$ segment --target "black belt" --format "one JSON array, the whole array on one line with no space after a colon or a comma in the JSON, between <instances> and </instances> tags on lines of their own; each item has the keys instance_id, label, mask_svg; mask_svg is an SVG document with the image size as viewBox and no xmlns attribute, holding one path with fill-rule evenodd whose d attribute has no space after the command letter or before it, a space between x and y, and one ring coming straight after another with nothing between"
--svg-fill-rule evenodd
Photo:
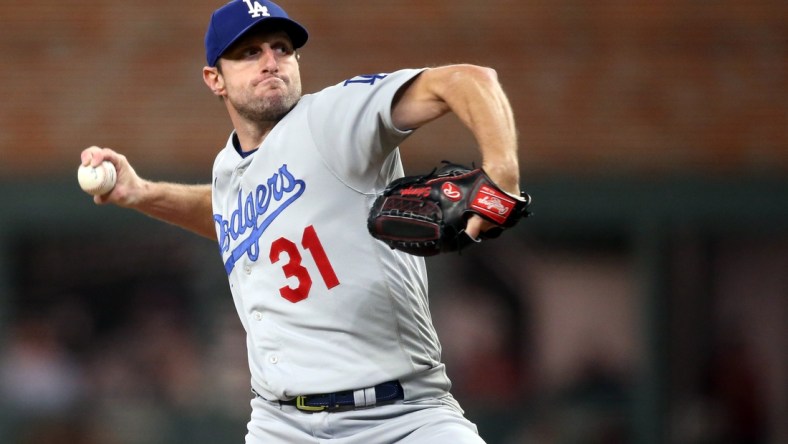
<instances>
[{"instance_id":1,"label":"black belt","mask_svg":"<svg viewBox=\"0 0 788 444\"><path fill-rule=\"evenodd\" d=\"M291 400L279 401L281 405L291 405L302 411L313 412L327 410L331 411L344 407L370 407L378 404L391 402L404 399L404 391L401 385L398 381L390 381L379 384L372 388L352 391L346 391L328 394L308 395L299 396ZM374 389L374 402L372 399L372 389Z\"/></svg>"}]
</instances>

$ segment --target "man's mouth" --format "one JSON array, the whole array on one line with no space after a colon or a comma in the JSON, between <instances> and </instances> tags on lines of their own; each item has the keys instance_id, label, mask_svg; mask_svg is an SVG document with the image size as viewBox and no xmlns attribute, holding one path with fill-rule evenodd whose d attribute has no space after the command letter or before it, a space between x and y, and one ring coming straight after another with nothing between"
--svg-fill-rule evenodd
<instances>
[{"instance_id":1,"label":"man's mouth","mask_svg":"<svg viewBox=\"0 0 788 444\"><path fill-rule=\"evenodd\" d=\"M275 86L281 85L279 84L284 85L286 83L281 78L273 76L262 79L254 86L265 85Z\"/></svg>"}]
</instances>

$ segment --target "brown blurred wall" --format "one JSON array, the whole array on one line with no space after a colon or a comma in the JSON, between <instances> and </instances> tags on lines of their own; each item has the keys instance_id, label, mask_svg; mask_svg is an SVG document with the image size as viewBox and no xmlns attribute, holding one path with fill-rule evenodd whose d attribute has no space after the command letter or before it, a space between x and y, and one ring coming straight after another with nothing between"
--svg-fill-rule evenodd
<instances>
[{"instance_id":1,"label":"brown blurred wall","mask_svg":"<svg viewBox=\"0 0 788 444\"><path fill-rule=\"evenodd\" d=\"M302 52L302 76L308 93L355 75L452 62L468 62L495 67L515 109L522 144L524 170L533 175L576 174L783 174L788 171L788 6L781 0L678 1L674 0L485 0L323 1L283 0L279 3L310 30L311 40ZM4 61L0 79L0 179L73 174L81 148L94 144L113 147L127 154L142 174L178 174L207 178L215 152L224 144L231 125L223 107L202 83L203 37L209 15L222 1L0 0L0 48ZM467 163L477 159L470 136L453 118L417 133L404 146L409 168L420 168L446 158Z\"/></svg>"}]
</instances>

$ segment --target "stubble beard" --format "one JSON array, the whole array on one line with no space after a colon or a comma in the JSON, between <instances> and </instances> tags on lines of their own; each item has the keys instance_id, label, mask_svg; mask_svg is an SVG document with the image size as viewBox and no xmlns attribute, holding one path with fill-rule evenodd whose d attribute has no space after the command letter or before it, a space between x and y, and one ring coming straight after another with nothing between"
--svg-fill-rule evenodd
<instances>
[{"instance_id":1,"label":"stubble beard","mask_svg":"<svg viewBox=\"0 0 788 444\"><path fill-rule=\"evenodd\" d=\"M253 122L277 122L283 118L297 103L301 95L301 90L299 85L288 87L284 93L275 95L268 95L262 98L259 98L250 93L245 95L239 100L235 99L231 96L227 97L231 104L237 111L239 115L248 121Z\"/></svg>"}]
</instances>

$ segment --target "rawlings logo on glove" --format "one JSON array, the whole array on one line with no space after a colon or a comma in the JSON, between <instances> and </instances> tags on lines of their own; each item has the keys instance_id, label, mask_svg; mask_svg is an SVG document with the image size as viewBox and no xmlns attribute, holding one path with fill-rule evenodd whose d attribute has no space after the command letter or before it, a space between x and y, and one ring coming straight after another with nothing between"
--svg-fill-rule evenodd
<instances>
[{"instance_id":1,"label":"rawlings logo on glove","mask_svg":"<svg viewBox=\"0 0 788 444\"><path fill-rule=\"evenodd\" d=\"M498 226L481 234L480 238L493 238L499 236L503 229L512 227L522 218L531 215L527 210L531 202L530 196L523 192L520 198L512 196L497 187L481 169L472 169L459 165L446 163L443 167L423 176L408 176L393 181L375 201L369 214L368 227L370 234L395 249L419 256L430 256L446 252L458 251L476 242L464 232L469 213L474 213Z\"/></svg>"}]
</instances>

